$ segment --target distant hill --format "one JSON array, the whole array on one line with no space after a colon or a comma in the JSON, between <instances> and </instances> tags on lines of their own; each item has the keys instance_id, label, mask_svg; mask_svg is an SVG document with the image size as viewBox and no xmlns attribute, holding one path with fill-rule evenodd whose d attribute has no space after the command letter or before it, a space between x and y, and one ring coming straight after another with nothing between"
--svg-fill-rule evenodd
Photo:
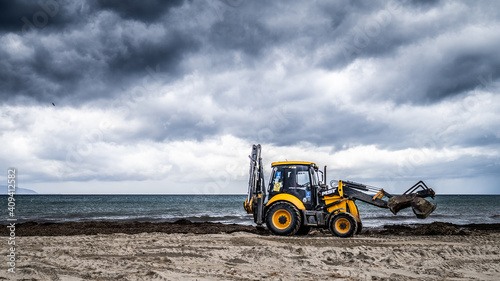
<instances>
[{"instance_id":1,"label":"distant hill","mask_svg":"<svg viewBox=\"0 0 500 281\"><path fill-rule=\"evenodd\" d=\"M37 194L37 192L33 190L29 189L16 187L15 194ZM6 186L4 186L1 190L0 194L7 194L8 192L8 187Z\"/></svg>"}]
</instances>

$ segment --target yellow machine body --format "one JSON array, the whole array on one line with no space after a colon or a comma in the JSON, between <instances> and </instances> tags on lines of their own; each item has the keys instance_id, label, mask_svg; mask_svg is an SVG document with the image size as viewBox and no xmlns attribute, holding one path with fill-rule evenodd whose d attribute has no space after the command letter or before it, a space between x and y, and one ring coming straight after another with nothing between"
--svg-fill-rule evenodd
<instances>
[{"instance_id":1,"label":"yellow machine body","mask_svg":"<svg viewBox=\"0 0 500 281\"><path fill-rule=\"evenodd\" d=\"M327 205L333 203L337 201L341 201L339 203L332 206L327 209L329 213L333 212L333 211L337 210L340 212L347 212L353 215L358 222L361 222L360 216L358 210L358 209L354 201L337 195L333 195L331 196L326 196L324 197L325 205Z\"/></svg>"},{"instance_id":2,"label":"yellow machine body","mask_svg":"<svg viewBox=\"0 0 500 281\"><path fill-rule=\"evenodd\" d=\"M301 200L294 196L290 194L285 193L281 193L274 196L267 202L266 206L269 206L275 202L280 201L285 201L290 203L294 205L297 209L301 210L305 210L305 207Z\"/></svg>"}]
</instances>

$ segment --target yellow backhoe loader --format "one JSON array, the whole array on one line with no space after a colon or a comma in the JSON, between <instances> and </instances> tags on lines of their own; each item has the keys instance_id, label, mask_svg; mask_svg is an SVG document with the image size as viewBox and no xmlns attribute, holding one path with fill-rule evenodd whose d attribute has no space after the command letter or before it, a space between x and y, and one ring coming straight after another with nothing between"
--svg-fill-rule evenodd
<instances>
[{"instance_id":1,"label":"yellow backhoe loader","mask_svg":"<svg viewBox=\"0 0 500 281\"><path fill-rule=\"evenodd\" d=\"M341 237L350 237L361 232L362 222L355 201L359 200L383 208L387 208L395 214L400 210L411 206L417 218L424 219L434 211L437 206L422 198L430 197L434 198L435 192L421 180L401 195L394 196L379 188L350 181L339 180L330 182L330 186L326 185L326 165L323 173L314 162L292 161L276 162L271 164L272 170L267 191L264 180L260 145L253 145L250 160L248 195L244 205L246 212L254 215L254 221L258 227L262 227L264 223L273 234L280 235L306 235L312 227L328 228L335 235Z\"/></svg>"}]
</instances>

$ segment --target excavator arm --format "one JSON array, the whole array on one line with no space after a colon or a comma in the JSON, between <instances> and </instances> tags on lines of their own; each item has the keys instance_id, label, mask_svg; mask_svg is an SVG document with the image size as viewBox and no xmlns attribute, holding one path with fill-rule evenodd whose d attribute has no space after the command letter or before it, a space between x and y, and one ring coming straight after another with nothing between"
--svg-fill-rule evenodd
<instances>
[{"instance_id":1,"label":"excavator arm","mask_svg":"<svg viewBox=\"0 0 500 281\"><path fill-rule=\"evenodd\" d=\"M337 191L340 195L349 198L358 200L382 208L389 208L394 215L401 210L411 206L417 218L423 219L429 216L436 208L436 204L433 204L423 198L429 197L434 198L435 192L422 181L418 182L401 195L394 196L379 188L363 184L350 181L341 181L338 182ZM375 195L371 195L368 193L376 193ZM331 185L335 184L332 180ZM384 200L385 196L388 200Z\"/></svg>"},{"instance_id":2,"label":"excavator arm","mask_svg":"<svg viewBox=\"0 0 500 281\"><path fill-rule=\"evenodd\" d=\"M266 195L265 185L264 178L261 154L261 145L260 144L256 145L253 145L251 155L249 155L250 161L249 178L247 198L244 203L244 207L248 214L254 214L254 222L260 227L263 223L263 218L264 202Z\"/></svg>"}]
</instances>

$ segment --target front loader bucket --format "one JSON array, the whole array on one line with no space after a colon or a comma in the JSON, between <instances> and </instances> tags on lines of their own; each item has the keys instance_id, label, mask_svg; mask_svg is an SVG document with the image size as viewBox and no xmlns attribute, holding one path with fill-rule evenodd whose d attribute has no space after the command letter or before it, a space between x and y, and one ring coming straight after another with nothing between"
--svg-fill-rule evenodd
<instances>
[{"instance_id":1,"label":"front loader bucket","mask_svg":"<svg viewBox=\"0 0 500 281\"><path fill-rule=\"evenodd\" d=\"M414 214L420 219L424 219L430 215L436 208L437 204L430 203L430 202L424 199L419 197L415 197L412 201L411 204Z\"/></svg>"},{"instance_id":2,"label":"front loader bucket","mask_svg":"<svg viewBox=\"0 0 500 281\"><path fill-rule=\"evenodd\" d=\"M388 201L387 206L393 214L397 214L401 210L407 208L411 206L416 217L420 219L424 219L430 215L436 208L437 204L430 203L430 202L422 198L424 197L430 197L434 198L435 193L432 189L427 187L421 180L419 182L406 191L404 194L396 196L390 197Z\"/></svg>"}]
</instances>

